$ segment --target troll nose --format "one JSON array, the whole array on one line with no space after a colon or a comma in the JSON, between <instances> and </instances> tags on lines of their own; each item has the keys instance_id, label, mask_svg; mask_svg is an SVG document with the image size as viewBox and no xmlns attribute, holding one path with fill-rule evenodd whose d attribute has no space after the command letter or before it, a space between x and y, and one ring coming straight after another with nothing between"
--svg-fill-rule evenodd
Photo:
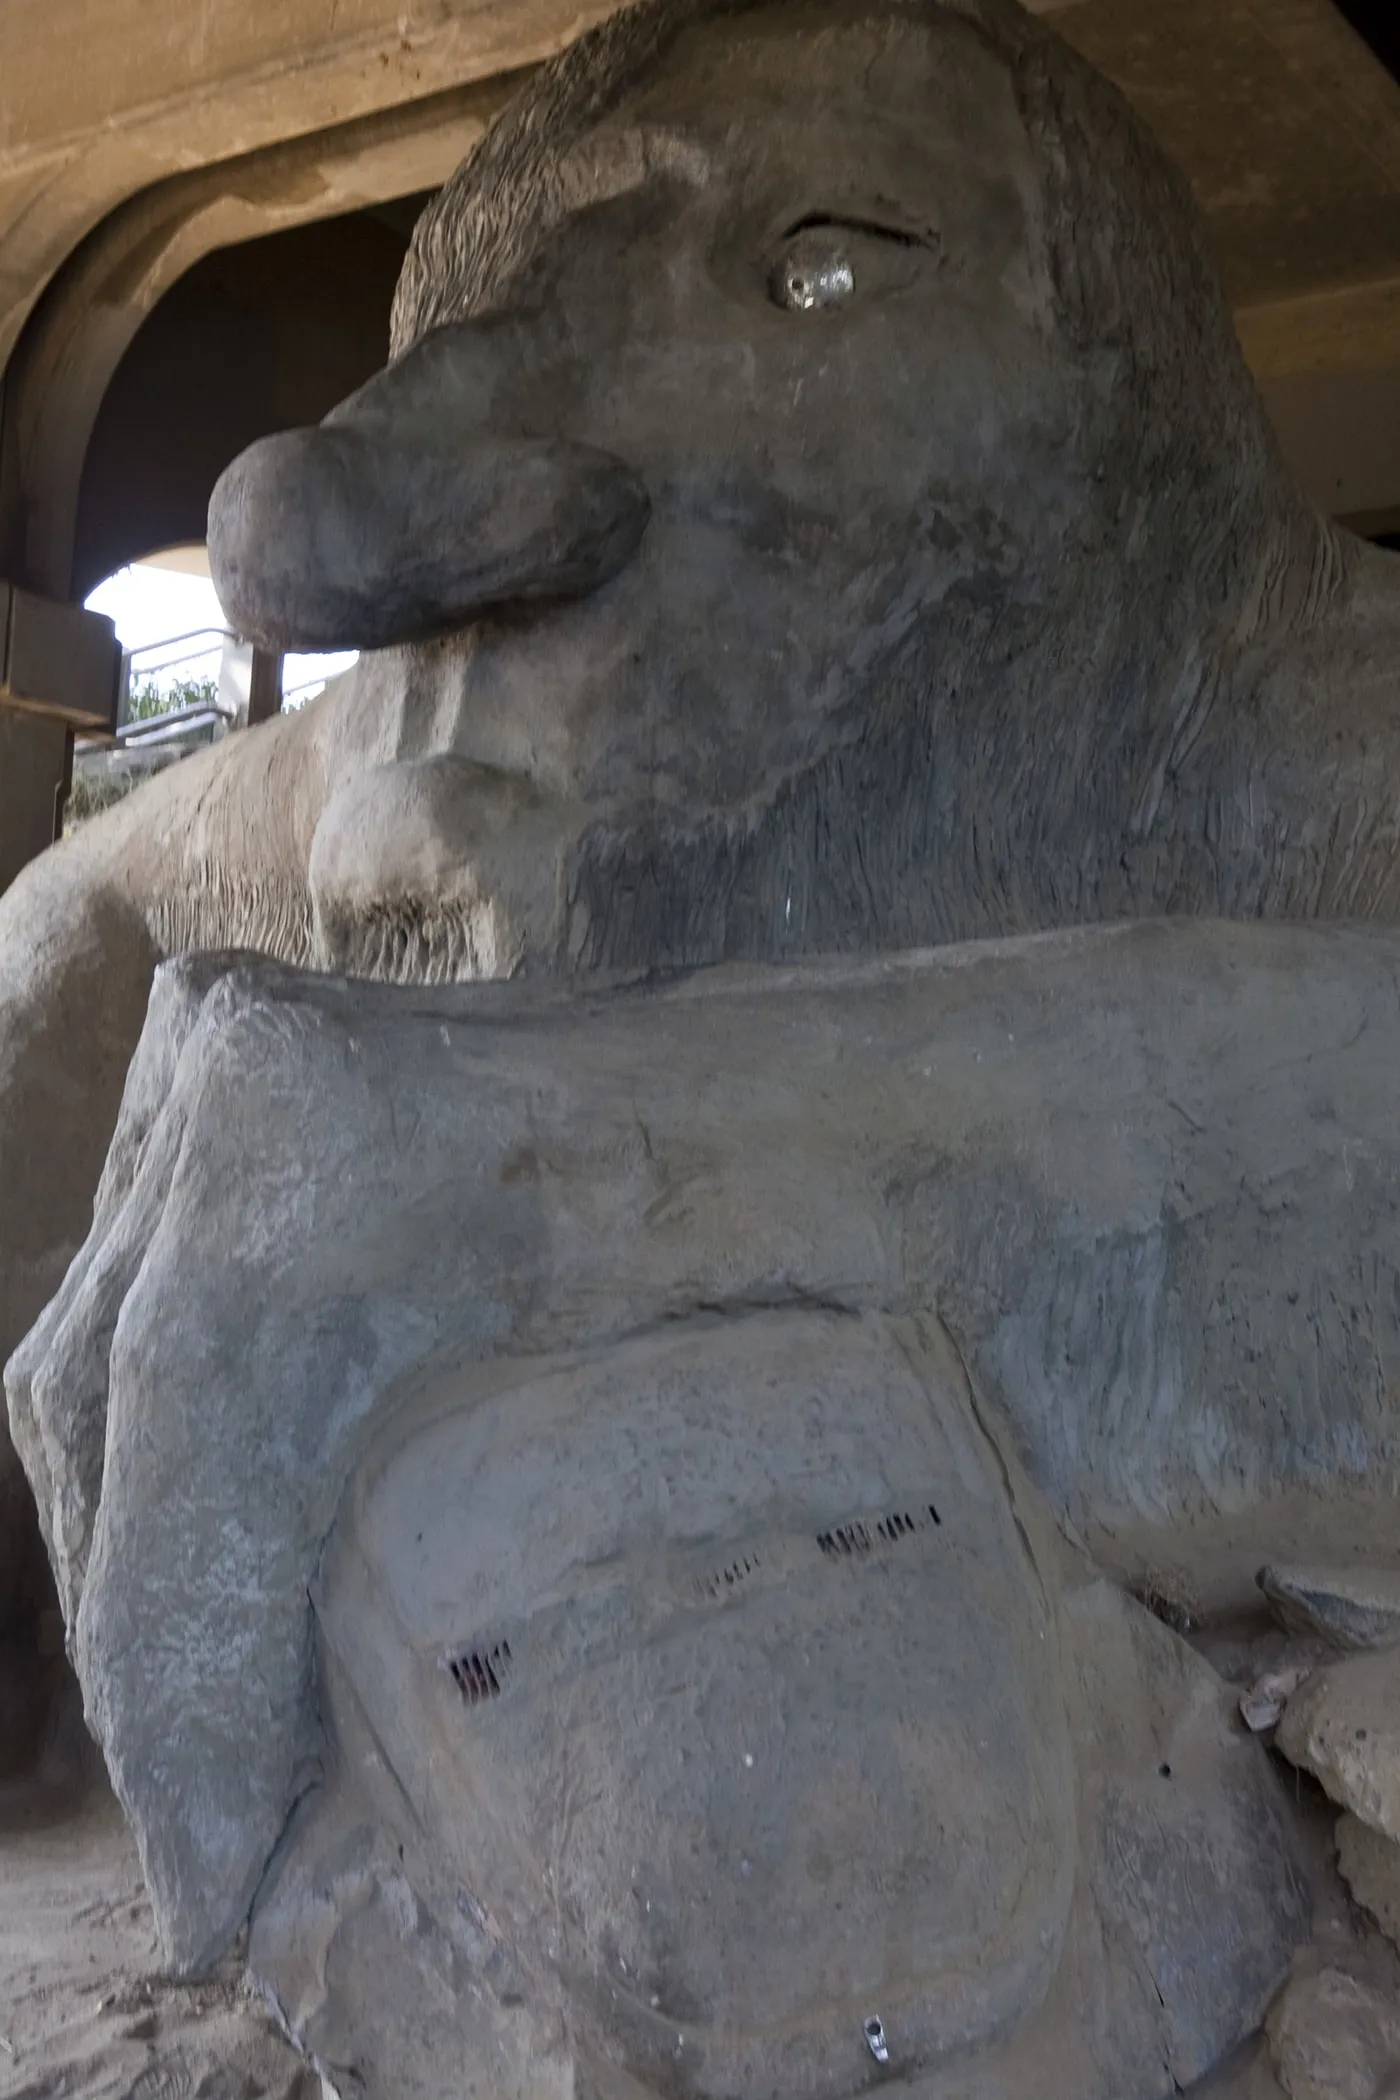
<instances>
[{"instance_id":1,"label":"troll nose","mask_svg":"<svg viewBox=\"0 0 1400 2100\"><path fill-rule=\"evenodd\" d=\"M500 605L584 596L616 574L634 554L650 513L646 489L621 459L581 443L498 434L482 417L491 407L476 346L465 331L445 330L334 410L321 425L265 437L240 455L220 477L210 502L208 541L213 579L227 617L239 632L270 650L376 648L438 636Z\"/></svg>"}]
</instances>

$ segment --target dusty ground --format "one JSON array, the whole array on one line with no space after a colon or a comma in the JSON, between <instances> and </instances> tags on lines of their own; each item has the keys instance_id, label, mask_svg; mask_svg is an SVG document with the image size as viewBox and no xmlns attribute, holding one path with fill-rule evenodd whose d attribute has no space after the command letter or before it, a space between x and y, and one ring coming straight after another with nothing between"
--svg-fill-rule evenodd
<instances>
[{"instance_id":1,"label":"dusty ground","mask_svg":"<svg viewBox=\"0 0 1400 2100\"><path fill-rule=\"evenodd\" d=\"M321 2083L279 2037L262 2005L242 1988L236 1963L212 1981L191 1988L170 1984L160 1974L151 1909L142 1885L135 1847L86 1740L71 1696L61 1702L37 1769L0 1783L0 2095L5 2100L321 2100Z\"/></svg>"}]
</instances>

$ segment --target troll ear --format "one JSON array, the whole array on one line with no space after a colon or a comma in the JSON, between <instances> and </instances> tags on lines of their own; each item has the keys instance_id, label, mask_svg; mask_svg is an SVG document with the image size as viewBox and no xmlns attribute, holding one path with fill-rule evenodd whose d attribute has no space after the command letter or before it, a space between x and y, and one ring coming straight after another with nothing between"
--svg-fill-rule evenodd
<instances>
[{"instance_id":1,"label":"troll ear","mask_svg":"<svg viewBox=\"0 0 1400 2100\"><path fill-rule=\"evenodd\" d=\"M567 442L500 439L462 425L447 401L437 441L427 435L419 401L405 402L404 429L394 427L392 372L354 399L323 425L264 438L238 457L216 483L209 509L208 540L213 580L226 615L240 634L271 650L372 649L439 635L502 603L584 596L617 572L634 554L650 513L646 491L626 466L607 453Z\"/></svg>"}]
</instances>

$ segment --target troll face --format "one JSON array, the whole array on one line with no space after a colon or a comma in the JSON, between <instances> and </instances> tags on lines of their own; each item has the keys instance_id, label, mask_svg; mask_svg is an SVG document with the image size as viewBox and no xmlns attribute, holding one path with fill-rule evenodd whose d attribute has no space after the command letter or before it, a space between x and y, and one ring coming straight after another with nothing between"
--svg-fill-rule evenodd
<instances>
[{"instance_id":1,"label":"troll face","mask_svg":"<svg viewBox=\"0 0 1400 2100\"><path fill-rule=\"evenodd\" d=\"M342 968L411 976L496 974L527 956L647 963L944 938L978 929L970 809L1030 810L1036 785L1014 782L1030 705L1041 752L1037 855L998 875L996 924L1060 916L1064 873L1046 875L1045 828L1075 831L1065 866L1087 866L1074 782L1109 744L1129 768L1169 719L1181 637L1288 503L1188 206L1114 94L1028 17L999 3L725 7L661 0L607 24L542 73L420 221L395 304L395 362L315 428L266 439L229 468L210 506L214 574L235 624L270 645L369 649L326 741L330 791L309 865L320 959ZM712 824L763 835L745 865L694 865L670 836ZM619 933L596 925L658 878L666 901ZM1106 808L1106 866L1119 866L1124 809ZM602 868L606 840L633 840L632 868Z\"/></svg>"},{"instance_id":2,"label":"troll face","mask_svg":"<svg viewBox=\"0 0 1400 2100\"><path fill-rule=\"evenodd\" d=\"M232 467L216 495L210 523L219 585L238 624L277 646L408 645L393 673L443 749L597 808L644 801L678 809L743 801L841 739L910 640L954 590L1050 592L1055 560L1092 498L1084 362L1069 354L1047 255L1040 170L1005 59L980 25L948 10L769 9L693 20L556 144L497 154L450 209L473 243L455 306L441 307L453 265L439 261L433 297L400 296L400 333L428 331L319 429L266 440Z\"/></svg>"}]
</instances>

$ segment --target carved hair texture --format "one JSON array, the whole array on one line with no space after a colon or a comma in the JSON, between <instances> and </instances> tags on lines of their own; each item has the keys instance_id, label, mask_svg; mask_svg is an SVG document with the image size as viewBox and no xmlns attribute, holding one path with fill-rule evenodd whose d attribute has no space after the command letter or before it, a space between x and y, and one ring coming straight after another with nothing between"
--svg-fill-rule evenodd
<instances>
[{"instance_id":1,"label":"carved hair texture","mask_svg":"<svg viewBox=\"0 0 1400 2100\"><path fill-rule=\"evenodd\" d=\"M1182 425L1204 424L1218 463L1247 434L1256 472L1272 449L1189 197L1178 177L1115 88L1012 0L877 0L870 14L932 25L950 16L971 26L1006 68L1041 171L1044 237L1066 342L1082 357L1095 352L1119 355L1159 401L1181 444ZM435 327L470 317L494 305L540 239L569 209L568 151L639 87L687 25L751 11L765 0L644 0L588 32L529 82L425 211L415 229L394 302L390 339L395 358ZM793 5L795 29L804 13Z\"/></svg>"}]
</instances>

